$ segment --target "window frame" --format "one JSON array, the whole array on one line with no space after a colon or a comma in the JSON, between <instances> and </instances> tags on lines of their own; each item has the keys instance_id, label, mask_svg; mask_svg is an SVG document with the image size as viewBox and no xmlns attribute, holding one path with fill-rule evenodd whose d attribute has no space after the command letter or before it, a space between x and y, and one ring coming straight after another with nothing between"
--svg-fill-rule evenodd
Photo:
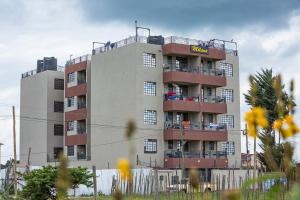
<instances>
[{"instance_id":1,"label":"window frame","mask_svg":"<svg viewBox=\"0 0 300 200\"><path fill-rule=\"evenodd\" d=\"M60 101L54 101L54 112L61 113L65 112L64 111L64 102Z\"/></svg>"},{"instance_id":2,"label":"window frame","mask_svg":"<svg viewBox=\"0 0 300 200\"><path fill-rule=\"evenodd\" d=\"M75 156L75 146L73 145L71 146L67 146L67 156ZM70 149L71 147L71 152L73 152L73 154L68 154L70 153Z\"/></svg>"},{"instance_id":3,"label":"window frame","mask_svg":"<svg viewBox=\"0 0 300 200\"><path fill-rule=\"evenodd\" d=\"M57 90L64 90L64 79L56 78L54 80L54 89Z\"/></svg>"},{"instance_id":4,"label":"window frame","mask_svg":"<svg viewBox=\"0 0 300 200\"><path fill-rule=\"evenodd\" d=\"M144 52L143 55L143 66L146 68L156 68L157 64L156 58L156 54L152 53L148 53Z\"/></svg>"},{"instance_id":5,"label":"window frame","mask_svg":"<svg viewBox=\"0 0 300 200\"><path fill-rule=\"evenodd\" d=\"M224 71L224 75L227 77L233 77L233 64L224 62L220 62L220 67L218 68L222 71Z\"/></svg>"},{"instance_id":6,"label":"window frame","mask_svg":"<svg viewBox=\"0 0 300 200\"><path fill-rule=\"evenodd\" d=\"M156 82L150 81L144 81L144 95L147 96L155 96L157 95L156 88L157 88L156 85L157 85Z\"/></svg>"},{"instance_id":7,"label":"window frame","mask_svg":"<svg viewBox=\"0 0 300 200\"><path fill-rule=\"evenodd\" d=\"M67 83L74 83L76 80L76 73L74 72L70 72L72 73L68 73L67 76Z\"/></svg>"},{"instance_id":8,"label":"window frame","mask_svg":"<svg viewBox=\"0 0 300 200\"><path fill-rule=\"evenodd\" d=\"M148 153L155 154L157 153L157 139L144 139L144 153Z\"/></svg>"},{"instance_id":9,"label":"window frame","mask_svg":"<svg viewBox=\"0 0 300 200\"><path fill-rule=\"evenodd\" d=\"M235 90L226 88L221 90L223 91L221 93L223 98L224 97L226 101L227 102L234 102L234 91Z\"/></svg>"},{"instance_id":10,"label":"window frame","mask_svg":"<svg viewBox=\"0 0 300 200\"><path fill-rule=\"evenodd\" d=\"M155 110L144 110L144 124L147 125L157 125L157 111Z\"/></svg>"},{"instance_id":11,"label":"window frame","mask_svg":"<svg viewBox=\"0 0 300 200\"><path fill-rule=\"evenodd\" d=\"M226 124L226 127L229 128L234 128L234 115L222 115L221 114L220 119L221 124ZM229 126L229 123L231 120L228 119L229 116L231 118L232 117L232 126Z\"/></svg>"},{"instance_id":12,"label":"window frame","mask_svg":"<svg viewBox=\"0 0 300 200\"><path fill-rule=\"evenodd\" d=\"M54 124L54 136L63 136L64 134L63 124ZM59 130L58 133L57 134L57 130ZM58 129L62 129L60 130Z\"/></svg>"}]
</instances>

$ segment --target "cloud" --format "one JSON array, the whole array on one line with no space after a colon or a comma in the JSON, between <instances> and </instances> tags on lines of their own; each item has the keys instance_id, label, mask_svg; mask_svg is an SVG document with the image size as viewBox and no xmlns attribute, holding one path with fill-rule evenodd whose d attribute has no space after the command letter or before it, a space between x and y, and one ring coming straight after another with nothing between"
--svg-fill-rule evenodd
<instances>
[{"instance_id":1,"label":"cloud","mask_svg":"<svg viewBox=\"0 0 300 200\"><path fill-rule=\"evenodd\" d=\"M87 3L84 1L79 1L85 12L84 12L89 21L99 23L117 20L127 23L132 24L135 19L139 20L144 24L151 26L153 25L163 27L174 30L183 29L186 31L194 27L216 27L223 29L232 26L248 26L254 24L260 24L272 29L287 26L286 22L292 13L297 12L300 6L300 2L296 0L283 1L279 0L263 0L265 1L255 0L250 1L248 0L217 0L213 1L195 0L186 0L168 1L154 0L150 1L140 0L129 0L125 1L111 0L92 0Z\"/></svg>"}]
</instances>

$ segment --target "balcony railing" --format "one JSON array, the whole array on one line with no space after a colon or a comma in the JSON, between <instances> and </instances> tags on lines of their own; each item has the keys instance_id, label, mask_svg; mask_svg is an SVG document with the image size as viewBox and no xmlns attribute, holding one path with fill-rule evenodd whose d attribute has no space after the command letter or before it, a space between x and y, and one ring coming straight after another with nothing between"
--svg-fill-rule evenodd
<instances>
[{"instance_id":1,"label":"balcony railing","mask_svg":"<svg viewBox=\"0 0 300 200\"><path fill-rule=\"evenodd\" d=\"M210 69L206 67L194 66L181 66L171 65L165 64L163 68L164 72L173 71L184 72L200 74L212 76L225 76L225 70L215 69Z\"/></svg>"},{"instance_id":2,"label":"balcony railing","mask_svg":"<svg viewBox=\"0 0 300 200\"><path fill-rule=\"evenodd\" d=\"M77 129L77 133L79 134L83 134L86 133L86 128L78 127Z\"/></svg>"},{"instance_id":3,"label":"balcony railing","mask_svg":"<svg viewBox=\"0 0 300 200\"><path fill-rule=\"evenodd\" d=\"M226 124L218 123L213 123L205 124L201 125L200 123L190 123L190 121L183 121L182 124L182 128L185 130L208 130L219 131L223 131L227 129L227 128ZM171 122L167 121L166 123L165 121L165 129L180 129L180 124L178 123Z\"/></svg>"},{"instance_id":4,"label":"balcony railing","mask_svg":"<svg viewBox=\"0 0 300 200\"><path fill-rule=\"evenodd\" d=\"M226 103L226 98L224 97L219 96L215 96L211 95L213 96L203 96L201 100L202 102L207 103Z\"/></svg>"},{"instance_id":5,"label":"balcony railing","mask_svg":"<svg viewBox=\"0 0 300 200\"><path fill-rule=\"evenodd\" d=\"M192 152L184 152L184 157L187 158L225 158L227 157L227 153L223 151L208 151L202 152L198 151L194 151ZM165 158L182 158L183 153L179 150L169 150L165 151Z\"/></svg>"},{"instance_id":6,"label":"balcony railing","mask_svg":"<svg viewBox=\"0 0 300 200\"><path fill-rule=\"evenodd\" d=\"M180 94L176 94L176 92L171 91L167 93L165 93L164 97L165 95L165 99L166 101L169 100L177 100L192 101L199 102L200 98L199 96L188 96Z\"/></svg>"},{"instance_id":7,"label":"balcony railing","mask_svg":"<svg viewBox=\"0 0 300 200\"><path fill-rule=\"evenodd\" d=\"M86 108L86 102L78 102L77 105L78 110L79 109Z\"/></svg>"},{"instance_id":8,"label":"balcony railing","mask_svg":"<svg viewBox=\"0 0 300 200\"><path fill-rule=\"evenodd\" d=\"M39 73L40 73L44 71L49 71L47 70L52 71L62 71L62 72L64 71L64 67L60 66L57 66L55 69L51 69L43 70L43 68L41 72L37 72L37 71L36 69L32 70L29 71L22 74L21 77L22 79L36 74Z\"/></svg>"},{"instance_id":9,"label":"balcony railing","mask_svg":"<svg viewBox=\"0 0 300 200\"><path fill-rule=\"evenodd\" d=\"M170 91L166 93L165 92L164 98L165 96L164 100L168 101L169 100L174 101L179 100L190 101L199 102L200 98L199 96L188 96L180 94L176 94L176 92ZM201 102L206 103L226 103L226 99L225 97L217 96L204 96L201 98Z\"/></svg>"}]
</instances>

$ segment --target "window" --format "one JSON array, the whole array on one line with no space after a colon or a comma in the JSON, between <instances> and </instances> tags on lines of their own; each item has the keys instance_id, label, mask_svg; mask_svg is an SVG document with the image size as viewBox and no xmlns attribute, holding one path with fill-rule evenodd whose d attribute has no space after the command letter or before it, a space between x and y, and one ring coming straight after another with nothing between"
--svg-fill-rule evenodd
<instances>
[{"instance_id":1,"label":"window","mask_svg":"<svg viewBox=\"0 0 300 200\"><path fill-rule=\"evenodd\" d=\"M54 159L58 159L60 154L63 153L63 148L61 147L54 147L53 150L53 157Z\"/></svg>"},{"instance_id":2,"label":"window","mask_svg":"<svg viewBox=\"0 0 300 200\"><path fill-rule=\"evenodd\" d=\"M156 153L157 151L157 140L155 139L145 139L144 142L144 153Z\"/></svg>"},{"instance_id":3,"label":"window","mask_svg":"<svg viewBox=\"0 0 300 200\"><path fill-rule=\"evenodd\" d=\"M171 183L172 185L179 184L179 176L177 175L173 176L171 176Z\"/></svg>"},{"instance_id":4,"label":"window","mask_svg":"<svg viewBox=\"0 0 300 200\"><path fill-rule=\"evenodd\" d=\"M67 155L70 156L74 156L75 155L74 152L74 146L67 146Z\"/></svg>"},{"instance_id":5,"label":"window","mask_svg":"<svg viewBox=\"0 0 300 200\"><path fill-rule=\"evenodd\" d=\"M173 149L173 141L172 140L168 140L168 149Z\"/></svg>"},{"instance_id":6,"label":"window","mask_svg":"<svg viewBox=\"0 0 300 200\"><path fill-rule=\"evenodd\" d=\"M157 112L154 110L145 110L144 113L144 124L155 125L157 124Z\"/></svg>"},{"instance_id":7,"label":"window","mask_svg":"<svg viewBox=\"0 0 300 200\"><path fill-rule=\"evenodd\" d=\"M144 84L144 95L151 96L156 96L156 82L151 82L145 81Z\"/></svg>"},{"instance_id":8,"label":"window","mask_svg":"<svg viewBox=\"0 0 300 200\"><path fill-rule=\"evenodd\" d=\"M64 110L64 103L63 102L55 101L54 102L54 112L61 112L61 114Z\"/></svg>"},{"instance_id":9,"label":"window","mask_svg":"<svg viewBox=\"0 0 300 200\"><path fill-rule=\"evenodd\" d=\"M54 89L59 90L64 90L64 79L56 79L58 78L54 79Z\"/></svg>"},{"instance_id":10,"label":"window","mask_svg":"<svg viewBox=\"0 0 300 200\"><path fill-rule=\"evenodd\" d=\"M75 74L76 76L75 72L71 72L73 73L69 73L68 76L68 83L75 82Z\"/></svg>"},{"instance_id":11,"label":"window","mask_svg":"<svg viewBox=\"0 0 300 200\"><path fill-rule=\"evenodd\" d=\"M61 124L54 124L54 135L57 136L63 136L63 125Z\"/></svg>"},{"instance_id":12,"label":"window","mask_svg":"<svg viewBox=\"0 0 300 200\"><path fill-rule=\"evenodd\" d=\"M143 55L144 67L148 67L155 68L156 66L156 55L154 54L148 53L144 53Z\"/></svg>"},{"instance_id":13,"label":"window","mask_svg":"<svg viewBox=\"0 0 300 200\"><path fill-rule=\"evenodd\" d=\"M222 97L225 98L226 102L233 102L233 89L223 89L222 92Z\"/></svg>"},{"instance_id":14,"label":"window","mask_svg":"<svg viewBox=\"0 0 300 200\"><path fill-rule=\"evenodd\" d=\"M229 63L220 63L220 70L224 72L225 76L233 76L233 65Z\"/></svg>"},{"instance_id":15,"label":"window","mask_svg":"<svg viewBox=\"0 0 300 200\"><path fill-rule=\"evenodd\" d=\"M209 145L209 150L212 151L215 149L215 142L211 142L211 140L208 145Z\"/></svg>"},{"instance_id":16,"label":"window","mask_svg":"<svg viewBox=\"0 0 300 200\"><path fill-rule=\"evenodd\" d=\"M234 155L235 153L235 143L233 141L229 141L227 142L223 142L222 145L222 150L224 153L225 151L227 155Z\"/></svg>"},{"instance_id":17,"label":"window","mask_svg":"<svg viewBox=\"0 0 300 200\"><path fill-rule=\"evenodd\" d=\"M212 88L207 88L207 96L212 96Z\"/></svg>"},{"instance_id":18,"label":"window","mask_svg":"<svg viewBox=\"0 0 300 200\"><path fill-rule=\"evenodd\" d=\"M232 115L221 115L221 116L220 120L222 124L226 124L227 128L234 128L234 116Z\"/></svg>"},{"instance_id":19,"label":"window","mask_svg":"<svg viewBox=\"0 0 300 200\"><path fill-rule=\"evenodd\" d=\"M75 129L75 121L71 121L67 122L67 131L74 131Z\"/></svg>"},{"instance_id":20,"label":"window","mask_svg":"<svg viewBox=\"0 0 300 200\"><path fill-rule=\"evenodd\" d=\"M74 96L72 97L68 97L67 99L67 103L68 107L73 107L75 104L75 97Z\"/></svg>"}]
</instances>

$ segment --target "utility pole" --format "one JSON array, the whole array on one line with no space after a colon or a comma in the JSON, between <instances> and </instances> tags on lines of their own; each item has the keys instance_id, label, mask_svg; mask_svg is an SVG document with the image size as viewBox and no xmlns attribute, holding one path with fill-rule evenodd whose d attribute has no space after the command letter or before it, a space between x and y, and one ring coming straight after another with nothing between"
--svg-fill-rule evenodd
<instances>
[{"instance_id":1,"label":"utility pole","mask_svg":"<svg viewBox=\"0 0 300 200\"><path fill-rule=\"evenodd\" d=\"M97 198L97 194L98 196L97 191L97 185L96 170L96 166L92 166L93 174L93 180L94 194L94 200L98 199Z\"/></svg>"},{"instance_id":2,"label":"utility pole","mask_svg":"<svg viewBox=\"0 0 300 200\"><path fill-rule=\"evenodd\" d=\"M14 173L13 172L14 176L14 192L16 198L17 196L17 182L16 167L16 134L15 123L16 125L15 118L15 108L13 105L12 109L13 115L13 140L14 156L14 171L13 169Z\"/></svg>"},{"instance_id":3,"label":"utility pole","mask_svg":"<svg viewBox=\"0 0 300 200\"><path fill-rule=\"evenodd\" d=\"M249 155L249 149L248 145L249 147L248 138L247 123L245 126L245 130L242 130L242 134L246 137L246 155L247 169L247 174L249 177L249 161L248 163Z\"/></svg>"},{"instance_id":4,"label":"utility pole","mask_svg":"<svg viewBox=\"0 0 300 200\"><path fill-rule=\"evenodd\" d=\"M185 165L184 161L185 163L184 146L184 141L183 134L184 136L183 123L183 114L181 114L180 117L180 126L181 142L181 155L182 153L181 160L182 162L181 163L182 179L183 181L185 178Z\"/></svg>"}]
</instances>

